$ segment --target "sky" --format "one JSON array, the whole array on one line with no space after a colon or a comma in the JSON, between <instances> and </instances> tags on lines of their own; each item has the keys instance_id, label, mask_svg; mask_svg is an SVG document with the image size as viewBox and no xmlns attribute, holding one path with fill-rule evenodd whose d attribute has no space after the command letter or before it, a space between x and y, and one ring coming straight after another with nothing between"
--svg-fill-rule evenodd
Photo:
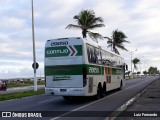
<instances>
[{"instance_id":1,"label":"sky","mask_svg":"<svg viewBox=\"0 0 160 120\"><path fill-rule=\"evenodd\" d=\"M111 37L112 32L117 29L122 31L126 34L127 38L126 40L130 42L124 44L128 51L119 50L120 54L125 58L125 61L128 65L130 71L131 67L131 56L130 52L133 52L132 56L133 60L136 57L141 60L141 64L138 65L139 70L143 71L147 69L151 66L156 67L160 69L160 27L160 6L159 8L160 2L159 0L34 0L34 19L36 55L36 60L39 64L39 67L37 71L37 76L44 76L44 48L46 40L50 39L66 37L82 37L80 30L76 30L66 29L65 28L69 23L75 24L73 17L74 15L78 15L80 11L85 9L94 10L97 17L102 17L104 21L105 27L93 30L93 32L98 32L104 36ZM23 77L33 77L33 72L32 65L33 61L32 28L31 5L31 0L1 0L0 3L0 69L0 78L4 78L6 79L10 78ZM107 40L99 40L99 44L107 48Z\"/></svg>"}]
</instances>

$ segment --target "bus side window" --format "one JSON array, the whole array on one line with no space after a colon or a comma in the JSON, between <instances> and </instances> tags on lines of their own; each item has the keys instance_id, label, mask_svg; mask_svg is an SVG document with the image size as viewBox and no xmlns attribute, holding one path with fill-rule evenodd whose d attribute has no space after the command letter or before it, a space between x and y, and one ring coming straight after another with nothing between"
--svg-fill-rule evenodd
<instances>
[{"instance_id":1,"label":"bus side window","mask_svg":"<svg viewBox=\"0 0 160 120\"><path fill-rule=\"evenodd\" d=\"M88 62L91 63L99 63L99 59L102 58L100 56L99 49L96 48L92 46L88 45L87 44L87 48Z\"/></svg>"},{"instance_id":2,"label":"bus side window","mask_svg":"<svg viewBox=\"0 0 160 120\"><path fill-rule=\"evenodd\" d=\"M88 62L91 62L91 55L90 48L87 44L86 48L87 46L87 52L88 58Z\"/></svg>"},{"instance_id":3,"label":"bus side window","mask_svg":"<svg viewBox=\"0 0 160 120\"><path fill-rule=\"evenodd\" d=\"M98 64L102 64L101 54L101 50L100 49L96 49L97 53L97 62Z\"/></svg>"},{"instance_id":4,"label":"bus side window","mask_svg":"<svg viewBox=\"0 0 160 120\"><path fill-rule=\"evenodd\" d=\"M90 47L91 57L91 61L89 62L94 63L94 52L93 47Z\"/></svg>"},{"instance_id":5,"label":"bus side window","mask_svg":"<svg viewBox=\"0 0 160 120\"><path fill-rule=\"evenodd\" d=\"M97 64L101 64L101 56L100 52L101 52L99 48L96 48L96 62Z\"/></svg>"},{"instance_id":6,"label":"bus side window","mask_svg":"<svg viewBox=\"0 0 160 120\"><path fill-rule=\"evenodd\" d=\"M90 63L94 63L94 54L93 47L88 45L87 46L88 59L89 64Z\"/></svg>"},{"instance_id":7,"label":"bus side window","mask_svg":"<svg viewBox=\"0 0 160 120\"><path fill-rule=\"evenodd\" d=\"M101 52L102 60L102 64L105 65L105 51L103 51Z\"/></svg>"},{"instance_id":8,"label":"bus side window","mask_svg":"<svg viewBox=\"0 0 160 120\"><path fill-rule=\"evenodd\" d=\"M112 64L110 65L115 67L116 65L116 61L112 61L111 63Z\"/></svg>"},{"instance_id":9,"label":"bus side window","mask_svg":"<svg viewBox=\"0 0 160 120\"><path fill-rule=\"evenodd\" d=\"M94 56L93 61L94 63L98 63L97 52L95 47L93 48L94 50Z\"/></svg>"}]
</instances>

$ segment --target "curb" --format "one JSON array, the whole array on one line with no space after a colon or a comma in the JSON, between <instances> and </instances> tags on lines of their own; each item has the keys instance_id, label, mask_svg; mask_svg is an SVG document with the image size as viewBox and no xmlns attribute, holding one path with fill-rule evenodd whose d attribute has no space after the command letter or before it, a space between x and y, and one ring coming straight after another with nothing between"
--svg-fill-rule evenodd
<instances>
[{"instance_id":1,"label":"curb","mask_svg":"<svg viewBox=\"0 0 160 120\"><path fill-rule=\"evenodd\" d=\"M151 83L143 90L141 91L136 95L125 103L114 111L107 117L103 120L112 120L116 119L119 114L121 113L130 105L144 93L151 85L153 83L157 80L160 78L155 79L152 83Z\"/></svg>"}]
</instances>

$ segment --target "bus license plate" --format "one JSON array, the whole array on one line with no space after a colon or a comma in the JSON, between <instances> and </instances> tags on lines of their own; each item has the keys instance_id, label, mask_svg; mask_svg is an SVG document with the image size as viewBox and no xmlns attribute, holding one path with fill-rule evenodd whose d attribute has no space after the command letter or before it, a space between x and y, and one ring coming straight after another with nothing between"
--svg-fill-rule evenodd
<instances>
[{"instance_id":1,"label":"bus license plate","mask_svg":"<svg viewBox=\"0 0 160 120\"><path fill-rule=\"evenodd\" d=\"M68 90L64 89L60 89L60 92L66 92Z\"/></svg>"}]
</instances>

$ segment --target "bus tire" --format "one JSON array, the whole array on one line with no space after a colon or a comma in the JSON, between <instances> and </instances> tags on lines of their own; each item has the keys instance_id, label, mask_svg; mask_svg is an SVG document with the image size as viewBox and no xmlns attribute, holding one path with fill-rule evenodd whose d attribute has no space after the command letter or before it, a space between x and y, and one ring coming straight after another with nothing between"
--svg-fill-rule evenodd
<instances>
[{"instance_id":1,"label":"bus tire","mask_svg":"<svg viewBox=\"0 0 160 120\"><path fill-rule=\"evenodd\" d=\"M96 101L97 100L103 97L103 93L101 84L99 84L97 88L97 93L95 97L96 97Z\"/></svg>"},{"instance_id":2,"label":"bus tire","mask_svg":"<svg viewBox=\"0 0 160 120\"><path fill-rule=\"evenodd\" d=\"M106 96L106 92L107 94L106 89L106 83L104 81L103 86L103 92L102 90L103 94L103 97Z\"/></svg>"},{"instance_id":3,"label":"bus tire","mask_svg":"<svg viewBox=\"0 0 160 120\"><path fill-rule=\"evenodd\" d=\"M121 79L119 90L123 89L122 88L123 83Z\"/></svg>"}]
</instances>

